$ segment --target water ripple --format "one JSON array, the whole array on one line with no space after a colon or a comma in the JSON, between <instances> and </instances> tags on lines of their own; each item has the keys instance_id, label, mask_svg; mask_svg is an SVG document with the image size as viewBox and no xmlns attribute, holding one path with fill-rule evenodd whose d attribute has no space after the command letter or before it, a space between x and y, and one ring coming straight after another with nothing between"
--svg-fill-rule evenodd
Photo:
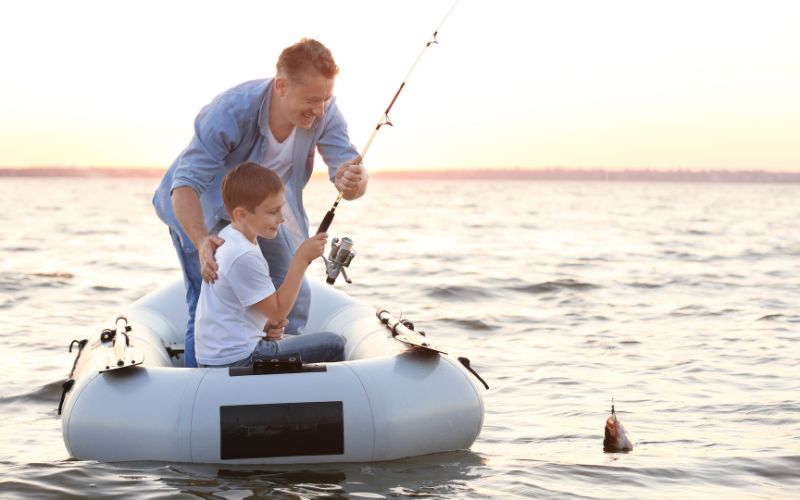
<instances>
[{"instance_id":1,"label":"water ripple","mask_svg":"<svg viewBox=\"0 0 800 500\"><path fill-rule=\"evenodd\" d=\"M564 290L588 290L598 288L598 286L593 284L571 279L562 279L560 280L549 281L536 284L522 286L510 287L511 290L524 293L535 294L549 293Z\"/></svg>"}]
</instances>

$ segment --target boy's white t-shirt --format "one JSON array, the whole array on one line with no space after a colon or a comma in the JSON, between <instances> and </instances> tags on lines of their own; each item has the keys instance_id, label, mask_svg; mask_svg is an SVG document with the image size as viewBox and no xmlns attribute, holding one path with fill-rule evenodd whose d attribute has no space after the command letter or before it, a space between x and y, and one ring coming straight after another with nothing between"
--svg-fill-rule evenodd
<instances>
[{"instance_id":1,"label":"boy's white t-shirt","mask_svg":"<svg viewBox=\"0 0 800 500\"><path fill-rule=\"evenodd\" d=\"M231 224L220 230L219 236L226 242L218 248L215 255L218 266L218 279L212 284L202 283L195 316L195 347L197 362L207 365L223 365L249 357L259 340L264 337L264 327L268 318L251 306L276 292L270 277L268 265L258 245L251 242Z\"/></svg>"}]
</instances>

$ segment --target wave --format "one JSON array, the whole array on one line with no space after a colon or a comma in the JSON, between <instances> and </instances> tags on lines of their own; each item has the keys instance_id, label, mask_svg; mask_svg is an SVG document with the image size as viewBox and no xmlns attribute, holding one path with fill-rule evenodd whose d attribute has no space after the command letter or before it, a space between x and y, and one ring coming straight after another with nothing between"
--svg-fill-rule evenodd
<instances>
[{"instance_id":1,"label":"wave","mask_svg":"<svg viewBox=\"0 0 800 500\"><path fill-rule=\"evenodd\" d=\"M483 287L471 286L445 286L443 287L435 287L428 291L427 294L432 297L442 299L449 299L472 300L485 299L491 295L489 289Z\"/></svg>"},{"instance_id":2,"label":"wave","mask_svg":"<svg viewBox=\"0 0 800 500\"><path fill-rule=\"evenodd\" d=\"M49 278L70 279L74 277L73 273L65 272L39 272L35 273L32 273L31 276Z\"/></svg>"},{"instance_id":3,"label":"wave","mask_svg":"<svg viewBox=\"0 0 800 500\"><path fill-rule=\"evenodd\" d=\"M563 279L561 280L549 281L531 285L512 287L509 289L514 291L533 294L549 293L551 292L563 290L588 290L598 288L600 286L589 283L579 281L572 279Z\"/></svg>"},{"instance_id":4,"label":"wave","mask_svg":"<svg viewBox=\"0 0 800 500\"><path fill-rule=\"evenodd\" d=\"M479 320L460 319L456 319L444 318L442 321L453 324L459 327L469 330L482 331L487 331L492 330L495 328L483 321Z\"/></svg>"},{"instance_id":5,"label":"wave","mask_svg":"<svg viewBox=\"0 0 800 500\"><path fill-rule=\"evenodd\" d=\"M761 317L755 321L773 321L781 323L785 322L794 323L800 323L800 316L796 315L779 314L768 314Z\"/></svg>"},{"instance_id":6,"label":"wave","mask_svg":"<svg viewBox=\"0 0 800 500\"><path fill-rule=\"evenodd\" d=\"M656 283L638 282L632 282L625 285L636 288L652 289L659 288L669 285L667 284Z\"/></svg>"},{"instance_id":7,"label":"wave","mask_svg":"<svg viewBox=\"0 0 800 500\"><path fill-rule=\"evenodd\" d=\"M683 317L722 317L740 312L740 310L735 308L727 308L719 310L712 310L703 305L691 304L676 309L670 312L668 316Z\"/></svg>"},{"instance_id":8,"label":"wave","mask_svg":"<svg viewBox=\"0 0 800 500\"><path fill-rule=\"evenodd\" d=\"M74 277L72 273L60 271L54 272L0 272L0 291L19 291L30 288L47 288L58 287L67 284L67 281Z\"/></svg>"},{"instance_id":9,"label":"wave","mask_svg":"<svg viewBox=\"0 0 800 500\"><path fill-rule=\"evenodd\" d=\"M36 247L20 246L10 246L8 247L3 247L4 252L5 251L12 252L31 252L40 250L41 249Z\"/></svg>"},{"instance_id":10,"label":"wave","mask_svg":"<svg viewBox=\"0 0 800 500\"><path fill-rule=\"evenodd\" d=\"M100 292L120 292L125 290L123 288L101 285L95 285L91 287L90 286L90 290Z\"/></svg>"},{"instance_id":11,"label":"wave","mask_svg":"<svg viewBox=\"0 0 800 500\"><path fill-rule=\"evenodd\" d=\"M0 398L0 406L22 402L44 402L48 403L57 402L61 396L63 380L59 380L48 383L29 392L19 394Z\"/></svg>"}]
</instances>

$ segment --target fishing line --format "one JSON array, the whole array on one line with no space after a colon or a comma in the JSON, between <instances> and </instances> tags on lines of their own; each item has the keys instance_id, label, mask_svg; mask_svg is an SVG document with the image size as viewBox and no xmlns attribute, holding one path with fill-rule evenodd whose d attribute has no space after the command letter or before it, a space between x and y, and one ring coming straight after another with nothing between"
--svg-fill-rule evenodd
<instances>
[{"instance_id":1,"label":"fishing line","mask_svg":"<svg viewBox=\"0 0 800 500\"><path fill-rule=\"evenodd\" d=\"M389 117L389 113L423 55L431 45L438 44L437 37L439 31L451 14L460 0L456 0L421 51L406 75L385 111L381 116L376 126L365 145L360 154L361 162L364 159L373 141L381 127L385 125L393 126ZM317 230L317 234L327 231L335 215L335 211L343 197L343 193L339 192L337 197L330 210L326 214Z\"/></svg>"}]
</instances>

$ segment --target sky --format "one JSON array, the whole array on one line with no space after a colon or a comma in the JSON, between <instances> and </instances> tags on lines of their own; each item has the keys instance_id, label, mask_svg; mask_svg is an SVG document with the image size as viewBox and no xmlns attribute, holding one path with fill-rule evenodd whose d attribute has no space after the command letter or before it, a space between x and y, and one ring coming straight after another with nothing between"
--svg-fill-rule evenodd
<instances>
[{"instance_id":1,"label":"sky","mask_svg":"<svg viewBox=\"0 0 800 500\"><path fill-rule=\"evenodd\" d=\"M368 168L378 170L477 168L713 169L800 172L800 2L760 0L624 1L461 0L439 32L438 44L425 52L390 114L394 126L381 129L366 158ZM226 1L33 1L1 3L0 12L0 167L56 166L167 167L190 141L194 116L215 95L243 81L272 76L279 51L303 37L317 38L331 49L341 70L334 91L347 119L352 142L360 150L422 48L452 6L454 0Z\"/></svg>"}]
</instances>

